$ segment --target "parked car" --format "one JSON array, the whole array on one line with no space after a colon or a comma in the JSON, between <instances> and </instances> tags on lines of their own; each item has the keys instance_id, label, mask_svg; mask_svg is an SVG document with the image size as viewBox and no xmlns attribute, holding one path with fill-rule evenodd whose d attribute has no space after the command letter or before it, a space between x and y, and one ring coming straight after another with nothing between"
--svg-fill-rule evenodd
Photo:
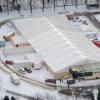
<instances>
[{"instance_id":1,"label":"parked car","mask_svg":"<svg viewBox=\"0 0 100 100\"><path fill-rule=\"evenodd\" d=\"M75 80L67 80L67 84L74 84L75 82Z\"/></svg>"},{"instance_id":2,"label":"parked car","mask_svg":"<svg viewBox=\"0 0 100 100\"><path fill-rule=\"evenodd\" d=\"M99 8L99 3L95 3L97 4L87 4L87 9L94 8Z\"/></svg>"},{"instance_id":3,"label":"parked car","mask_svg":"<svg viewBox=\"0 0 100 100\"><path fill-rule=\"evenodd\" d=\"M20 80L18 76L14 73L12 73L10 77L11 82L15 85L19 85L20 84Z\"/></svg>"},{"instance_id":4,"label":"parked car","mask_svg":"<svg viewBox=\"0 0 100 100\"><path fill-rule=\"evenodd\" d=\"M100 48L100 41L93 41L93 42L96 46Z\"/></svg>"},{"instance_id":5,"label":"parked car","mask_svg":"<svg viewBox=\"0 0 100 100\"><path fill-rule=\"evenodd\" d=\"M18 72L22 74L26 74L26 72L24 68L20 68L19 70L18 68Z\"/></svg>"},{"instance_id":6,"label":"parked car","mask_svg":"<svg viewBox=\"0 0 100 100\"><path fill-rule=\"evenodd\" d=\"M13 65L13 61L11 61L5 60L5 62L6 64Z\"/></svg>"},{"instance_id":7,"label":"parked car","mask_svg":"<svg viewBox=\"0 0 100 100\"><path fill-rule=\"evenodd\" d=\"M54 83L56 83L56 79L46 79L45 82Z\"/></svg>"},{"instance_id":8,"label":"parked car","mask_svg":"<svg viewBox=\"0 0 100 100\"><path fill-rule=\"evenodd\" d=\"M23 69L29 73L32 73L32 69L27 67L26 67Z\"/></svg>"}]
</instances>

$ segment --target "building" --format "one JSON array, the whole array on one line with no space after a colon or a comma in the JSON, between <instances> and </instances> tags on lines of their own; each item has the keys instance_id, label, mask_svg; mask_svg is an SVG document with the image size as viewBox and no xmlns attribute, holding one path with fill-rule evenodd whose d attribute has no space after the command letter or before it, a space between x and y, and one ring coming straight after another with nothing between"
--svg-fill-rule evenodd
<instances>
[{"instance_id":1,"label":"building","mask_svg":"<svg viewBox=\"0 0 100 100\"><path fill-rule=\"evenodd\" d=\"M13 22L15 26L18 30L27 40L36 52L37 52L41 53L44 58L44 61L48 70L53 73L56 77L61 77L66 76L69 69L70 68L76 66L90 64L95 63L99 63L100 61L100 50L87 38L85 36L79 29L74 26L71 25L67 22L66 17L61 15L61 16L42 17L40 18L31 18L15 20Z\"/></svg>"}]
</instances>

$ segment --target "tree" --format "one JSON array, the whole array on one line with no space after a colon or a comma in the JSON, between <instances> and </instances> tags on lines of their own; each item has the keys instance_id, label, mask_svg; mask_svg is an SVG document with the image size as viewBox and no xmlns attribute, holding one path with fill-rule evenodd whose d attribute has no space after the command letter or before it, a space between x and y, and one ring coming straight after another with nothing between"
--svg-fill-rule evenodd
<instances>
[{"instance_id":1,"label":"tree","mask_svg":"<svg viewBox=\"0 0 100 100\"><path fill-rule=\"evenodd\" d=\"M98 95L97 100L100 100L100 89L98 89Z\"/></svg>"},{"instance_id":2,"label":"tree","mask_svg":"<svg viewBox=\"0 0 100 100\"><path fill-rule=\"evenodd\" d=\"M30 6L31 14L33 10L32 11L33 5L32 4L32 0L30 0Z\"/></svg>"},{"instance_id":3,"label":"tree","mask_svg":"<svg viewBox=\"0 0 100 100\"><path fill-rule=\"evenodd\" d=\"M17 4L17 10L20 15L21 5L22 4Z\"/></svg>"},{"instance_id":4,"label":"tree","mask_svg":"<svg viewBox=\"0 0 100 100\"><path fill-rule=\"evenodd\" d=\"M9 0L6 0L7 4L7 12L9 16Z\"/></svg>"},{"instance_id":5,"label":"tree","mask_svg":"<svg viewBox=\"0 0 100 100\"><path fill-rule=\"evenodd\" d=\"M45 5L45 1L43 0L42 0L42 4L43 8L42 6L42 11L44 12Z\"/></svg>"}]
</instances>

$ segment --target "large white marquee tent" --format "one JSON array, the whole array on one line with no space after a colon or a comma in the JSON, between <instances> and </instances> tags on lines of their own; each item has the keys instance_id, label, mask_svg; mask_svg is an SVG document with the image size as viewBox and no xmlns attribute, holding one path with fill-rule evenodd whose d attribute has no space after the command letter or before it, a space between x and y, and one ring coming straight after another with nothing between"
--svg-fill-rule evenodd
<instances>
[{"instance_id":1,"label":"large white marquee tent","mask_svg":"<svg viewBox=\"0 0 100 100\"><path fill-rule=\"evenodd\" d=\"M61 15L61 16L42 17L40 18L30 18L14 20L13 21L14 24L18 30L28 41L35 50L43 55L44 59L48 68L54 73L64 72L66 70L70 67L79 65L84 64L95 63L100 62L100 49L95 46L92 42L88 40L82 32L76 27L71 25L67 22L66 17Z\"/></svg>"}]
</instances>

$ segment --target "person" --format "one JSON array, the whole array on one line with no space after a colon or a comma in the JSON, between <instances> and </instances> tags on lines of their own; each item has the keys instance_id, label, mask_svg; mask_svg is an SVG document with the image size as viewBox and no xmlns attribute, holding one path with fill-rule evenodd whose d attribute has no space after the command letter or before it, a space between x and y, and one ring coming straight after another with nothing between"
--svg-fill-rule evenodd
<instances>
[{"instance_id":1,"label":"person","mask_svg":"<svg viewBox=\"0 0 100 100\"><path fill-rule=\"evenodd\" d=\"M9 96L5 96L3 100L9 100Z\"/></svg>"},{"instance_id":2,"label":"person","mask_svg":"<svg viewBox=\"0 0 100 100\"><path fill-rule=\"evenodd\" d=\"M0 12L2 12L2 6L0 4Z\"/></svg>"},{"instance_id":3,"label":"person","mask_svg":"<svg viewBox=\"0 0 100 100\"><path fill-rule=\"evenodd\" d=\"M93 91L94 100L97 100L98 94L98 89L96 88L94 88Z\"/></svg>"},{"instance_id":4,"label":"person","mask_svg":"<svg viewBox=\"0 0 100 100\"><path fill-rule=\"evenodd\" d=\"M16 44L16 47L18 47L18 44Z\"/></svg>"},{"instance_id":5,"label":"person","mask_svg":"<svg viewBox=\"0 0 100 100\"><path fill-rule=\"evenodd\" d=\"M17 10L20 15L21 5L22 4L17 4Z\"/></svg>"},{"instance_id":6,"label":"person","mask_svg":"<svg viewBox=\"0 0 100 100\"><path fill-rule=\"evenodd\" d=\"M16 100L14 96L11 96L11 100Z\"/></svg>"},{"instance_id":7,"label":"person","mask_svg":"<svg viewBox=\"0 0 100 100\"><path fill-rule=\"evenodd\" d=\"M47 0L48 4L50 1L51 0Z\"/></svg>"},{"instance_id":8,"label":"person","mask_svg":"<svg viewBox=\"0 0 100 100\"><path fill-rule=\"evenodd\" d=\"M60 83L63 83L63 79L59 78L61 79L59 79Z\"/></svg>"}]
</instances>

